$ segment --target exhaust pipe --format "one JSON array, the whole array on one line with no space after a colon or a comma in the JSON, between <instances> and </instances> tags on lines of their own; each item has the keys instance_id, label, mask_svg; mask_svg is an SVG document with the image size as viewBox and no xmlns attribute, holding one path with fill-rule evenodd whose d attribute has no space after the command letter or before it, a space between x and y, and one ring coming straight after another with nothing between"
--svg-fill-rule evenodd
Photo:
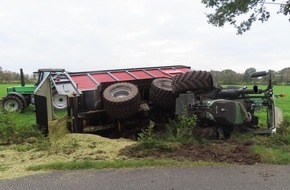
<instances>
[{"instance_id":1,"label":"exhaust pipe","mask_svg":"<svg viewBox=\"0 0 290 190\"><path fill-rule=\"evenodd\" d=\"M21 67L20 71L20 75L21 85L22 87L25 86L25 83L23 70Z\"/></svg>"}]
</instances>

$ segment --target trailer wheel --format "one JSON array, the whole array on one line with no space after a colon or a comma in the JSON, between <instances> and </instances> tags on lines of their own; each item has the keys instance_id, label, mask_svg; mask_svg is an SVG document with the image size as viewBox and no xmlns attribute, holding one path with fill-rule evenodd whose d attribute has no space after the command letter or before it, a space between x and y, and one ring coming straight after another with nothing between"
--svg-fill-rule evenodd
<instances>
[{"instance_id":1,"label":"trailer wheel","mask_svg":"<svg viewBox=\"0 0 290 190\"><path fill-rule=\"evenodd\" d=\"M67 106L67 96L65 95L59 94L56 92L55 92L52 98L52 103L54 108L59 109L65 109Z\"/></svg>"},{"instance_id":2,"label":"trailer wheel","mask_svg":"<svg viewBox=\"0 0 290 190\"><path fill-rule=\"evenodd\" d=\"M210 72L204 71L191 71L176 76L173 78L172 85L173 91L176 95L177 94L189 91L204 90L210 90L214 89L212 74Z\"/></svg>"},{"instance_id":3,"label":"trailer wheel","mask_svg":"<svg viewBox=\"0 0 290 190\"><path fill-rule=\"evenodd\" d=\"M124 82L120 83L116 83L106 88L103 93L104 102L103 103L106 111L112 118L117 119L122 119L127 118L139 112L139 108L140 100L141 99L139 91L136 85L129 83Z\"/></svg>"},{"instance_id":4,"label":"trailer wheel","mask_svg":"<svg viewBox=\"0 0 290 190\"><path fill-rule=\"evenodd\" d=\"M167 78L159 78L154 80L153 80L150 87L149 97L151 102L154 104L163 108L174 110L175 106L176 97L178 97L173 93L172 86L172 80Z\"/></svg>"},{"instance_id":5,"label":"trailer wheel","mask_svg":"<svg viewBox=\"0 0 290 190\"><path fill-rule=\"evenodd\" d=\"M7 95L7 96L3 98L2 103L4 110L12 112L19 111L24 111L25 106L24 102L21 99L21 98L15 95Z\"/></svg>"}]
</instances>

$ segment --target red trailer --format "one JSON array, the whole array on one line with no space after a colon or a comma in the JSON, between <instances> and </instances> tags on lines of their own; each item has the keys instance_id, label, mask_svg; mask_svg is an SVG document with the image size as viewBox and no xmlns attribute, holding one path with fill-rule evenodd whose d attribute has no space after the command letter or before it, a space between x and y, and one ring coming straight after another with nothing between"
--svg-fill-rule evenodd
<instances>
[{"instance_id":1,"label":"red trailer","mask_svg":"<svg viewBox=\"0 0 290 190\"><path fill-rule=\"evenodd\" d=\"M60 100L51 98L55 106L58 102L60 108L64 103L61 95L66 95L68 98L67 102L68 120L67 125L69 130L73 132L94 132L118 135L125 136L133 136L141 130L142 126L147 125L149 121L159 117L155 113L156 111L169 114L174 115L175 103L176 96L173 92L171 86L172 78L180 74L190 71L190 67L181 65L169 66L123 69L107 70L97 71L50 73L53 84L53 92L57 91L60 96L53 96L62 98ZM48 132L47 125L44 125L47 120L42 118L44 110L44 101L36 95L36 101L40 101L36 105L36 110L42 110L37 117L40 125L44 126L44 131Z\"/></svg>"},{"instance_id":2,"label":"red trailer","mask_svg":"<svg viewBox=\"0 0 290 190\"><path fill-rule=\"evenodd\" d=\"M68 74L77 87L81 92L80 96L70 96L68 107L68 115L71 119L68 123L68 127L72 132L97 131L104 133L109 133L116 134L127 137L136 135L144 125L148 124L153 112L157 106L169 113L174 115L175 96L170 88L166 89L166 85L171 85L171 81L174 76L190 71L190 67L179 65L175 66L166 66L158 67L136 68L98 71L76 72L69 72ZM158 87L158 92L154 92L154 86L152 91L153 80Z\"/></svg>"}]
</instances>

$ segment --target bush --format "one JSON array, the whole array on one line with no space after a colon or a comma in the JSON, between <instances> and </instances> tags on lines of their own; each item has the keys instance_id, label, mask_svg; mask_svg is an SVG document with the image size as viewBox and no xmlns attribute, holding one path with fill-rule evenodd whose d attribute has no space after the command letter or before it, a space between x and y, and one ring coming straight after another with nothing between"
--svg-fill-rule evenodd
<instances>
[{"instance_id":1,"label":"bush","mask_svg":"<svg viewBox=\"0 0 290 190\"><path fill-rule=\"evenodd\" d=\"M184 116L182 117L181 117L176 120L171 120L166 126L166 130L165 134L156 134L154 131L154 122L151 122L149 127L146 129L141 131L143 132L139 134L139 136L138 141L143 148L148 149L152 148L156 148L162 151L172 151L176 149L182 145L182 144L186 144L195 141L192 134L192 130L193 128L196 124L196 117L192 117Z\"/></svg>"},{"instance_id":2,"label":"bush","mask_svg":"<svg viewBox=\"0 0 290 190\"><path fill-rule=\"evenodd\" d=\"M39 140L39 139L44 138L41 132L37 129L35 125L16 125L15 120L16 114L2 111L0 111L0 145L20 144L28 141L32 143Z\"/></svg>"},{"instance_id":3,"label":"bush","mask_svg":"<svg viewBox=\"0 0 290 190\"><path fill-rule=\"evenodd\" d=\"M196 117L190 117L185 115L181 117L180 117L176 120L174 120L170 121L168 125L166 126L167 130L167 140L171 141L175 141L183 143L183 142L190 141L194 138L193 137L192 131L194 126L196 126L196 121L197 121Z\"/></svg>"}]
</instances>

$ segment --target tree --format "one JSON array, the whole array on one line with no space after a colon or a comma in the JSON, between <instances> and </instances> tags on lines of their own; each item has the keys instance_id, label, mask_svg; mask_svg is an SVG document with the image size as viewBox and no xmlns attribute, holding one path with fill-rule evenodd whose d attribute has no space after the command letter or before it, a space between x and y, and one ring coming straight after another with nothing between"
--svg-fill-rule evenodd
<instances>
[{"instance_id":1,"label":"tree","mask_svg":"<svg viewBox=\"0 0 290 190\"><path fill-rule=\"evenodd\" d=\"M237 73L234 71L230 69L225 69L227 70L224 70L215 74L217 74L217 79L219 83L224 84L228 84L232 85L233 84L237 84L241 83L242 79L242 75Z\"/></svg>"},{"instance_id":2,"label":"tree","mask_svg":"<svg viewBox=\"0 0 290 190\"><path fill-rule=\"evenodd\" d=\"M12 72L10 71L4 71L3 74L3 81L7 81L5 82L10 83L12 79Z\"/></svg>"},{"instance_id":3,"label":"tree","mask_svg":"<svg viewBox=\"0 0 290 190\"><path fill-rule=\"evenodd\" d=\"M237 34L242 34L247 31L251 28L253 22L258 21L256 20L263 22L267 21L270 17L270 13L265 6L267 4L273 4L280 5L280 7L277 11L277 13L281 13L285 15L285 16L290 15L290 0L285 1L267 0L202 0L202 3L206 5L207 8L214 8L214 13L207 14L208 22L213 25L219 27L223 27L227 23L233 25L237 30ZM247 15L247 19L237 23L237 21L241 15ZM290 17L289 20L290 22Z\"/></svg>"},{"instance_id":4,"label":"tree","mask_svg":"<svg viewBox=\"0 0 290 190\"><path fill-rule=\"evenodd\" d=\"M279 72L280 80L279 82L284 84L288 84L290 81L290 67L286 67L288 68L285 68L280 71Z\"/></svg>"},{"instance_id":5,"label":"tree","mask_svg":"<svg viewBox=\"0 0 290 190\"><path fill-rule=\"evenodd\" d=\"M0 83L4 82L3 81L3 70L1 66L0 67Z\"/></svg>"},{"instance_id":6,"label":"tree","mask_svg":"<svg viewBox=\"0 0 290 190\"><path fill-rule=\"evenodd\" d=\"M247 82L251 83L250 76L251 73L256 72L256 69L251 67L251 68L246 69L244 74L244 78L245 82Z\"/></svg>"}]
</instances>

